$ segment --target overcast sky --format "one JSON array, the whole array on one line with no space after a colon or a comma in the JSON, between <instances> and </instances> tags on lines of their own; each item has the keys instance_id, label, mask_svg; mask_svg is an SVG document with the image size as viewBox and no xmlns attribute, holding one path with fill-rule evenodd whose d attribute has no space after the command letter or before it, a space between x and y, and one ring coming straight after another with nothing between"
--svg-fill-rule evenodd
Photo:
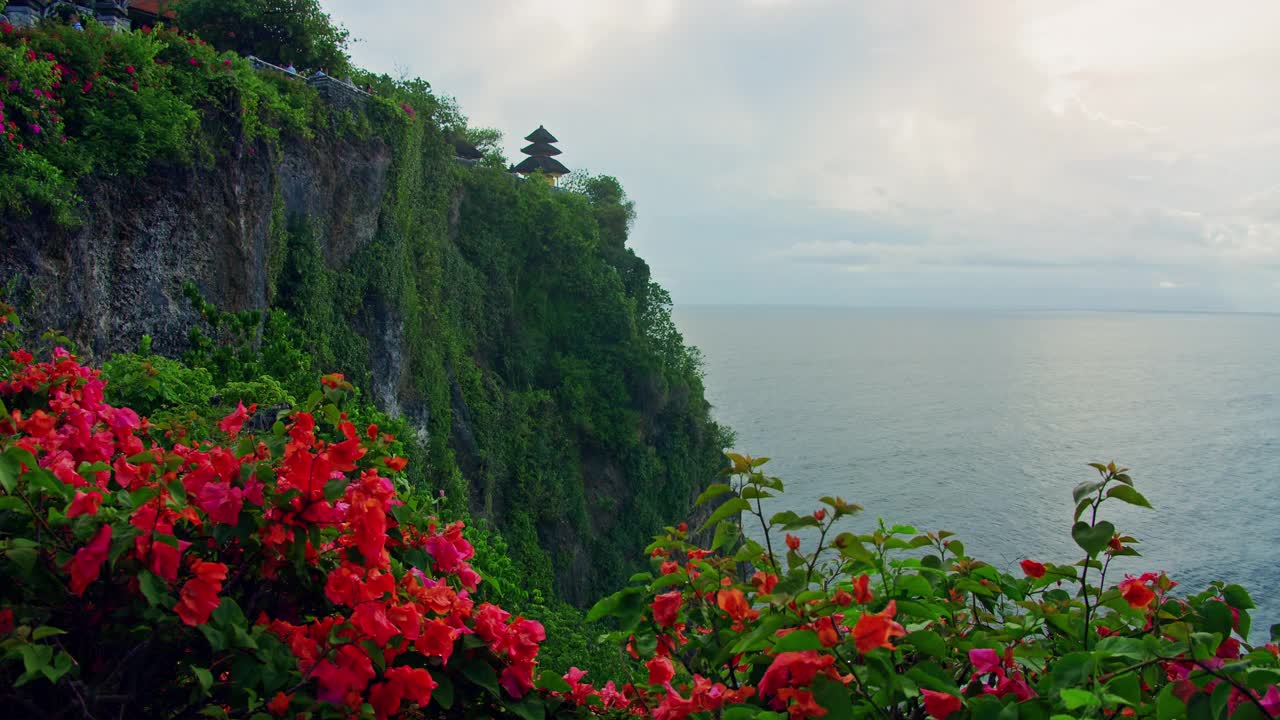
<instances>
[{"instance_id":1,"label":"overcast sky","mask_svg":"<svg viewBox=\"0 0 1280 720\"><path fill-rule=\"evenodd\" d=\"M324 5L356 35L355 61L374 70L422 76L440 93L456 96L472 123L504 132L508 157L517 159L522 137L542 123L559 138L565 165L618 176L638 206L632 244L680 303L1280 310L1280 2L1265 0L840 1L808 0L324 0Z\"/></svg>"}]
</instances>

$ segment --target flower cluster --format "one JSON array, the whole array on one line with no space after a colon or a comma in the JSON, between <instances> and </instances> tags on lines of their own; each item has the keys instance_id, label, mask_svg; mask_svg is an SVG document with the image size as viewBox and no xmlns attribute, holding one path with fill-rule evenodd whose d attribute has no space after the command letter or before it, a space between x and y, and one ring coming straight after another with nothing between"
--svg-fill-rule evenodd
<instances>
[{"instance_id":1,"label":"flower cluster","mask_svg":"<svg viewBox=\"0 0 1280 720\"><path fill-rule=\"evenodd\" d=\"M360 429L341 409L352 388L341 375L327 375L309 403L258 422L257 408L240 404L203 431L154 426L137 412L105 403L102 377L62 349L41 363L22 349L0 362L14 369L0 387L0 679L32 706L66 714L99 715L123 698L135 716L176 717L195 709L208 716L385 718L448 714L493 717L805 718L894 717L1221 717L1239 720L1280 716L1280 646L1249 644L1252 601L1242 587L1217 583L1202 594L1176 598L1173 581L1159 572L1130 575L1109 587L1105 577L1137 542L1097 515L1107 499L1148 506L1123 469L1098 464L1099 479L1076 487L1076 521L1070 533L1085 557L1069 565L1022 559L1017 576L972 558L951 534L880 524L866 533L840 532L835 526L861 509L836 497L806 516L784 511L766 518L757 500L779 495L782 482L759 471L763 461L732 454L731 482L711 485L699 502L715 502L703 545L686 525L667 528L648 549L650 570L592 608L588 620L610 619L635 671L630 680L591 684L582 670L538 670L544 626L476 597L481 581L463 523L436 520L429 503L395 482L407 461L391 453L395 440L373 423ZM757 541L741 525L751 516L762 524Z\"/></svg>"},{"instance_id":2,"label":"flower cluster","mask_svg":"<svg viewBox=\"0 0 1280 720\"><path fill-rule=\"evenodd\" d=\"M242 691L254 688L276 716L327 706L357 713L368 706L379 719L431 703L433 689L446 680L455 688L488 671L499 678L491 703L520 700L533 689L538 650L546 635L540 624L470 598L482 579L469 563L474 553L460 523L444 525L416 513L387 475L406 463L384 451L394 439L372 424L359 432L336 405L351 388L340 375L326 376L323 405L289 412L270 436L257 439L241 435L254 410L241 405L217 423L222 439L198 442L170 433L167 439L136 412L105 403L103 379L62 349L49 362L37 362L23 350L10 355L17 369L0 387L8 413L0 419L0 477L4 478L0 523L6 537L28 537L32 563L7 576L0 594L0 630L95 616L95 632L111 634L123 623L144 623L169 638L178 653L173 683L202 676L196 660L216 665L233 659L237 648L251 648L264 656L268 672L237 660L228 675L204 688L212 701L243 700ZM91 646L82 655L53 656L11 679L60 678L58 662L89 668L95 663ZM67 594L50 598L37 592L45 575L66 586ZM13 658L45 644L31 634L12 642ZM328 428L317 422L317 414L331 419Z\"/></svg>"}]
</instances>

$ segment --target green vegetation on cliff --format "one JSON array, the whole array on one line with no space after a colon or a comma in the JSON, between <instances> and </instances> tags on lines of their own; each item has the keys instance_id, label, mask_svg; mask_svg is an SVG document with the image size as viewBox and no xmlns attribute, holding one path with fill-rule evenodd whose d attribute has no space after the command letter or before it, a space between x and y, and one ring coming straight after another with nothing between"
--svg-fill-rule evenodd
<instances>
[{"instance_id":1,"label":"green vegetation on cliff","mask_svg":"<svg viewBox=\"0 0 1280 720\"><path fill-rule=\"evenodd\" d=\"M169 296L165 302L189 308L190 338L157 338L157 346L181 346L182 366L144 352L112 359L106 366L122 402L160 414L246 401L268 407L306 398L316 373L341 372L385 412L399 419L413 483L446 494L455 511L491 523L513 565L513 583L533 601L558 596L582 604L624 581L653 531L686 515L692 499L720 466L727 433L710 419L695 351L686 347L670 319L670 298L625 243L635 209L613 177L580 176L570 192L519 180L499 169L456 164L449 137L469 129L453 101L433 95L427 83L353 72L357 86L372 85L375 95L352 105L327 103L299 79L252 69L243 58L166 29L117 33L92 25L82 34L55 25L6 33L0 48L0 73L17 82L0 90L7 122L18 128L0 156L6 207L75 228L83 219L85 184L111 177L119 184L189 166L218 170L241 157L267 158L274 169L289 147L323 153L350 143L388 158L376 224L360 243L334 244L335 226L286 208L278 170L268 178L275 199L263 265L242 272L265 277L265 303L231 312L206 302L206 278L190 277L187 297Z\"/></svg>"}]
</instances>

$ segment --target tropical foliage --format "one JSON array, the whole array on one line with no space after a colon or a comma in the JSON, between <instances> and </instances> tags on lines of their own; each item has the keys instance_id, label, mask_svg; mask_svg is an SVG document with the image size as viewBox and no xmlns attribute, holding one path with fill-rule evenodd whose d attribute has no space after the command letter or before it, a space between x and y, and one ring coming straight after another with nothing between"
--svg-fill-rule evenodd
<instances>
[{"instance_id":1,"label":"tropical foliage","mask_svg":"<svg viewBox=\"0 0 1280 720\"><path fill-rule=\"evenodd\" d=\"M206 430L153 422L129 408L110 405L103 377L59 347L40 363L24 348L9 351L0 388L0 673L12 701L33 714L89 717L119 711L133 717L423 717L643 716L657 718L1077 718L1109 716L1266 718L1280 716L1280 647L1249 645L1251 598L1241 586L1215 584L1202 593L1179 598L1173 580L1157 572L1105 581L1112 559L1135 554L1135 542L1098 515L1108 501L1150 506L1124 468L1097 464L1097 479L1077 486L1073 536L1083 557L1063 564L1023 560L1016 576L972 558L954 535L881 524L870 532L839 531L862 508L835 497L807 516L785 511L766 517L762 502L777 500L784 483L762 471L766 461L731 453L727 482L711 485L699 500L714 503L709 547L691 543L687 527L670 527L648 549L653 569L596 605L588 619L613 618L613 637L635 661L617 681L593 686L575 666L562 674L537 667L545 627L475 597L483 581L461 523L438 519L436 502L406 487L396 439L374 424L358 428L343 409L354 389L341 375L327 375L307 400L248 431L258 408L241 404ZM744 534L744 517L760 524L755 540Z\"/></svg>"}]
</instances>

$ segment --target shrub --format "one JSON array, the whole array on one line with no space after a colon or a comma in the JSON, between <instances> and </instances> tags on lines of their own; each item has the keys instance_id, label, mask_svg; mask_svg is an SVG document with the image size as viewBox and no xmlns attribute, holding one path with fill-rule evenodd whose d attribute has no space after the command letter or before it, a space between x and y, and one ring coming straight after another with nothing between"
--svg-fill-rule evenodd
<instances>
[{"instance_id":1,"label":"shrub","mask_svg":"<svg viewBox=\"0 0 1280 720\"><path fill-rule=\"evenodd\" d=\"M13 690L5 698L31 715L163 717L560 717L589 715L656 718L993 718L1177 717L1250 719L1280 716L1280 646L1249 644L1252 601L1243 587L1218 583L1198 594L1177 598L1170 578L1153 572L1106 583L1113 559L1134 554L1136 541L1098 513L1110 501L1150 507L1125 469L1096 463L1097 478L1076 487L1073 535L1083 557L1064 565L1025 558L1013 575L971 557L953 534L883 524L866 533L840 532L837 526L861 508L832 496L808 516L785 511L766 517L762 502L780 496L784 483L761 470L767 461L731 453L726 482L711 485L698 501L717 504L703 528L711 542L695 545L686 526L668 528L648 549L653 568L592 608L586 622L610 621L633 663L599 688L572 665L564 673L537 670L543 626L480 599L489 592L546 613L555 631L571 633L575 616L519 587L520 570L500 559L505 543L480 530L469 533L503 582L484 592L462 524L438 521L435 502L405 489L393 439L375 424L358 430L342 409L353 388L339 375L324 376L321 390L258 437L245 432L254 410L241 406L217 422L216 441L194 441L175 425L162 432L131 409L107 404L103 378L60 349L38 364L25 350L12 350L0 364L9 376L0 387L0 684ZM743 517L760 523L759 541L744 534ZM561 648L592 656L594 649L569 644Z\"/></svg>"},{"instance_id":2,"label":"shrub","mask_svg":"<svg viewBox=\"0 0 1280 720\"><path fill-rule=\"evenodd\" d=\"M470 599L481 579L468 562L473 553L460 523L444 524L431 517L432 502L397 490L395 480L406 461L387 453L393 441L374 424L357 430L340 408L352 388L339 376L325 376L323 391L258 439L241 433L253 410L242 405L218 422L220 442L187 442L180 432L158 433L134 410L105 403L103 378L61 349L45 363L18 349L6 363L13 372L0 386L5 408L0 430L0 683L27 712L91 716L119 711L130 717L242 716L385 717L415 708L449 709L457 697L470 711L502 717L538 699L531 692L542 625Z\"/></svg>"}]
</instances>

